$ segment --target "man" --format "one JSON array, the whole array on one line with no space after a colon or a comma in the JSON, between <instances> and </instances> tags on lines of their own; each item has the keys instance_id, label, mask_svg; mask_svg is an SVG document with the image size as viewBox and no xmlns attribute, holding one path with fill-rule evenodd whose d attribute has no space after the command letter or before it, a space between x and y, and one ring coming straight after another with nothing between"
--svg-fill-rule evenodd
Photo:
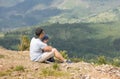
<instances>
[{"instance_id":1,"label":"man","mask_svg":"<svg viewBox=\"0 0 120 79\"><path fill-rule=\"evenodd\" d=\"M39 28L37 28L35 32L36 37L33 37L30 44L30 59L33 61L39 62L43 62L52 57L54 57L54 56L62 62L67 62L67 60L63 58L61 54L59 53L57 49L52 47L53 46L49 46L42 42L42 38L44 37L45 33L43 29Z\"/></svg>"}]
</instances>

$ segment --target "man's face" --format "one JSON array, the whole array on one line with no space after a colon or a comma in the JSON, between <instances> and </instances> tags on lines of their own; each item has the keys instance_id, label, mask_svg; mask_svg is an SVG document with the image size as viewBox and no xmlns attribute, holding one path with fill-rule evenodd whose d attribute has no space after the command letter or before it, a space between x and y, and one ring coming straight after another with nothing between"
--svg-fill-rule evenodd
<instances>
[{"instance_id":1,"label":"man's face","mask_svg":"<svg viewBox=\"0 0 120 79\"><path fill-rule=\"evenodd\" d=\"M44 31L40 34L40 38L43 38L45 36L45 32Z\"/></svg>"}]
</instances>

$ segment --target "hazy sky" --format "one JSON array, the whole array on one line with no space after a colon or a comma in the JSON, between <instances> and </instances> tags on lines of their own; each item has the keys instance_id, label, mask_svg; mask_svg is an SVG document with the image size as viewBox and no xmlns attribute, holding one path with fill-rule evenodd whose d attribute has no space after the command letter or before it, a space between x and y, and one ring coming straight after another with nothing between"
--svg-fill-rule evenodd
<instances>
[{"instance_id":1,"label":"hazy sky","mask_svg":"<svg viewBox=\"0 0 120 79\"><path fill-rule=\"evenodd\" d=\"M15 5L19 3L19 2L23 2L25 0L0 0L0 7L10 7Z\"/></svg>"}]
</instances>

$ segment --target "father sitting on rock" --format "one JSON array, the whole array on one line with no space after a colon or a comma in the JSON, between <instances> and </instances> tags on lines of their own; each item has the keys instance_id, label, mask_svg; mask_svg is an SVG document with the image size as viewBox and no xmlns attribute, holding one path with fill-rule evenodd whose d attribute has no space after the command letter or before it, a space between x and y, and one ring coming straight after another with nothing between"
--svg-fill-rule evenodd
<instances>
[{"instance_id":1,"label":"father sitting on rock","mask_svg":"<svg viewBox=\"0 0 120 79\"><path fill-rule=\"evenodd\" d=\"M39 28L37 28L35 32L35 34L36 36L32 38L30 45L30 59L33 61L40 62L44 62L48 59L55 56L55 57L61 61L62 62L67 62L67 60L63 58L63 57L56 48L51 47L53 46L48 46L44 43L42 41L43 36L44 38L45 33L43 29Z\"/></svg>"}]
</instances>

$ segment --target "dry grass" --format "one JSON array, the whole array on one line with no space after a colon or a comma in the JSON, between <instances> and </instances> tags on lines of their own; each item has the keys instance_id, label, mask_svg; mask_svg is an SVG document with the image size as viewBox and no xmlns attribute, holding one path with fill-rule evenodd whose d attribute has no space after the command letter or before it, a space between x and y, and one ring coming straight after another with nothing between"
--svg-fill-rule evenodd
<instances>
[{"instance_id":1,"label":"dry grass","mask_svg":"<svg viewBox=\"0 0 120 79\"><path fill-rule=\"evenodd\" d=\"M116 73L111 73L110 75L109 71L111 68L115 68L112 66L98 66L83 62L74 63L70 64L56 64L58 63L51 64L47 64L34 62L30 61L29 55L29 51L25 51L23 52L19 51L15 51L7 50L3 48L0 48L0 56L1 54L0 63L0 79L4 78L9 79L36 79L34 78L41 79L58 79L56 78L63 79L87 79L85 78L90 77L90 79L103 79L101 78L108 79L118 79L120 78L120 74ZM115 69L120 71L120 68Z\"/></svg>"}]
</instances>

